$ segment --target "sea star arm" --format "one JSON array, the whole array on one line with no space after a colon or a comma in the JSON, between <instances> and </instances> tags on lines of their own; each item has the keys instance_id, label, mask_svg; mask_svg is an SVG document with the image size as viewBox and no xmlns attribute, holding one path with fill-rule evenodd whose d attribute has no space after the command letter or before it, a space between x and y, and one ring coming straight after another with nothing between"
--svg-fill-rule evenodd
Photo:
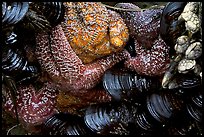
<instances>
[{"instance_id":1,"label":"sea star arm","mask_svg":"<svg viewBox=\"0 0 204 137\"><path fill-rule=\"evenodd\" d=\"M32 132L36 132L36 130L35 126L40 125L48 118L54 114L59 112L58 111L56 107L56 99L58 92L53 84L54 83L47 82L38 90L37 90L32 86L34 85L22 86L18 87L17 93L16 100L17 111L20 123L28 130ZM8 112L12 117L16 118L14 104L16 102L13 102L11 93L8 90L5 95L5 103L2 104L2 106L6 112Z\"/></svg>"},{"instance_id":2,"label":"sea star arm","mask_svg":"<svg viewBox=\"0 0 204 137\"><path fill-rule=\"evenodd\" d=\"M50 53L49 44L50 46L49 39L49 34L48 34L44 32L42 33L38 33L40 34L36 35L36 49L35 53L39 62L42 66L42 68L43 68L51 75L57 77L59 76L59 71L56 66L55 62L53 61L54 59L51 52Z\"/></svg>"},{"instance_id":3,"label":"sea star arm","mask_svg":"<svg viewBox=\"0 0 204 137\"><path fill-rule=\"evenodd\" d=\"M111 68L113 66L120 61L126 58L127 57L127 53L126 51L122 51L122 52L114 54L111 55L103 58L93 63L85 65L84 68L83 75L81 75L81 78L79 78L74 86L76 86L75 89L80 88L78 89L82 88L89 89L93 87L100 82L102 77L107 69Z\"/></svg>"},{"instance_id":4,"label":"sea star arm","mask_svg":"<svg viewBox=\"0 0 204 137\"><path fill-rule=\"evenodd\" d=\"M106 70L110 68L118 62L126 58L127 56L127 52L123 51L119 53L115 53L109 56L102 58L97 61L93 63L84 65L82 62L73 50L68 42L60 25L59 25L52 29L51 39L50 46L49 43L49 39L46 37L44 37L37 39L38 47L40 52L39 55L40 60L42 60L42 67L49 67L45 70L49 70L49 75L56 74L52 71L57 71L58 68L59 70L61 81L57 75L53 75L54 80L64 86L68 85L66 86L72 89L88 89L94 87L100 80ZM56 81L56 79L58 80L60 81ZM48 51L50 50L51 52Z\"/></svg>"},{"instance_id":5,"label":"sea star arm","mask_svg":"<svg viewBox=\"0 0 204 137\"><path fill-rule=\"evenodd\" d=\"M159 37L158 39L154 41L153 46L150 50L148 50L143 47L135 40L135 45L136 53L137 53L136 57L129 58L125 63L125 66L133 71L135 71L140 74L152 76L160 75L164 73L168 66L169 62L169 56L168 52L169 48L161 38Z\"/></svg>"}]
</instances>

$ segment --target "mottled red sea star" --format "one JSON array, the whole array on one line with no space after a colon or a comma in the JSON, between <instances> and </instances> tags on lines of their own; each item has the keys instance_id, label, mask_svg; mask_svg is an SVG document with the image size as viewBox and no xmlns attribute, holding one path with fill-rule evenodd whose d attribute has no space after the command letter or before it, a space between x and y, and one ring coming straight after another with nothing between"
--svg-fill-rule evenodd
<instances>
[{"instance_id":1,"label":"mottled red sea star","mask_svg":"<svg viewBox=\"0 0 204 137\"><path fill-rule=\"evenodd\" d=\"M36 54L40 64L41 64L42 68L46 70L54 82L58 84L60 89L66 91L72 91L76 92L80 90L84 90L93 88L96 85L100 82L103 75L106 70L110 68L118 62L128 57L128 55L127 51L123 50L122 52L112 54L103 58L99 59L92 63L84 65L82 62L73 50L68 42L62 29L61 25L57 25L59 26L54 27L50 35L46 33L38 34L36 37L37 46L36 47Z\"/></svg>"},{"instance_id":2,"label":"mottled red sea star","mask_svg":"<svg viewBox=\"0 0 204 137\"><path fill-rule=\"evenodd\" d=\"M20 121L27 130L28 128L30 132L37 132L34 130L36 130L35 126L40 125L48 118L54 114L59 112L58 111L56 107L57 90L56 89L52 83L48 82L49 83L45 83L41 89L37 90L31 85L27 86L22 86L18 87L16 99L17 113ZM14 117L16 116L14 105L10 92L6 92L5 99L5 103L2 105L4 109Z\"/></svg>"},{"instance_id":3,"label":"mottled red sea star","mask_svg":"<svg viewBox=\"0 0 204 137\"><path fill-rule=\"evenodd\" d=\"M137 54L136 57L129 58L126 62L125 60L125 66L130 69L137 72L139 74L144 75L155 76L163 74L165 72L169 65L169 56L168 49L169 49L163 40L160 38L153 43L153 47L149 50L148 50L143 47L135 40L135 49Z\"/></svg>"},{"instance_id":4,"label":"mottled red sea star","mask_svg":"<svg viewBox=\"0 0 204 137\"><path fill-rule=\"evenodd\" d=\"M161 14L162 12L162 8L158 8L156 9L149 9L142 11L137 11L121 12L121 14L127 25L129 29L130 35L135 41L136 57L129 58L125 63L125 66L130 69L137 72L138 73L144 75L154 76L161 75L165 72L168 67L169 63L169 48L159 35L160 19ZM122 8L136 9L140 8L135 5L130 3L120 3L116 6Z\"/></svg>"}]
</instances>

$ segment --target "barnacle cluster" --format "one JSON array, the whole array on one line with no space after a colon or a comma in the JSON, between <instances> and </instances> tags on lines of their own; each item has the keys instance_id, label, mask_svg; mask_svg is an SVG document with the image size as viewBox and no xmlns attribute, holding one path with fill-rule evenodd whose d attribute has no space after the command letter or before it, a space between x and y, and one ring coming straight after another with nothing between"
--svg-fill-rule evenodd
<instances>
[{"instance_id":1,"label":"barnacle cluster","mask_svg":"<svg viewBox=\"0 0 204 137\"><path fill-rule=\"evenodd\" d=\"M192 73L196 76L200 77L202 80L202 67L201 69L202 62L201 57L202 59L202 34L201 25L202 21L201 16L202 3L196 2L188 2L180 15L177 20L180 22L184 21L186 30L183 34L183 35L177 37L174 49L176 53L172 59L172 61L169 68L166 72L163 79L162 84L163 87L174 88L176 88L175 77L176 77L176 73L184 74L188 74Z\"/></svg>"}]
</instances>

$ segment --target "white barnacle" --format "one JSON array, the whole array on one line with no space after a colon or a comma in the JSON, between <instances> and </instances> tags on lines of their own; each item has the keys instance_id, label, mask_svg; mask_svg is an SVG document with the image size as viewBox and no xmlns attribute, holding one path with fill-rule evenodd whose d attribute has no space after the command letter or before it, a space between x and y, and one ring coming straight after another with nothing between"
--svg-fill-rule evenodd
<instances>
[{"instance_id":1,"label":"white barnacle","mask_svg":"<svg viewBox=\"0 0 204 137\"><path fill-rule=\"evenodd\" d=\"M184 73L184 74L190 71L191 70L193 70L195 68L196 62L195 60L183 59L179 62L178 67L178 72L180 73Z\"/></svg>"},{"instance_id":2,"label":"white barnacle","mask_svg":"<svg viewBox=\"0 0 204 137\"><path fill-rule=\"evenodd\" d=\"M196 33L200 28L201 24L197 15L196 14L196 13L198 9L198 3L196 2L188 2L183 11L179 17L178 19L180 20L184 19L186 22L185 21L186 30L188 30L193 33Z\"/></svg>"},{"instance_id":3,"label":"white barnacle","mask_svg":"<svg viewBox=\"0 0 204 137\"><path fill-rule=\"evenodd\" d=\"M200 27L201 24L197 15L195 14L190 15L192 16L191 19L192 20L190 20L185 23L186 29L187 30L191 31L193 33L197 33L195 32L199 31Z\"/></svg>"},{"instance_id":4,"label":"white barnacle","mask_svg":"<svg viewBox=\"0 0 204 137\"><path fill-rule=\"evenodd\" d=\"M177 53L184 53L188 47L189 45L190 40L188 36L183 35L179 37L178 37L176 42L176 46L175 44L174 48Z\"/></svg>"},{"instance_id":5,"label":"white barnacle","mask_svg":"<svg viewBox=\"0 0 204 137\"><path fill-rule=\"evenodd\" d=\"M199 58L202 54L202 43L200 42L195 42L191 44L187 49L185 53L185 58L188 59L195 59Z\"/></svg>"},{"instance_id":6,"label":"white barnacle","mask_svg":"<svg viewBox=\"0 0 204 137\"><path fill-rule=\"evenodd\" d=\"M196 13L198 6L198 2L188 2L185 7L183 11L184 12L191 12Z\"/></svg>"}]
</instances>

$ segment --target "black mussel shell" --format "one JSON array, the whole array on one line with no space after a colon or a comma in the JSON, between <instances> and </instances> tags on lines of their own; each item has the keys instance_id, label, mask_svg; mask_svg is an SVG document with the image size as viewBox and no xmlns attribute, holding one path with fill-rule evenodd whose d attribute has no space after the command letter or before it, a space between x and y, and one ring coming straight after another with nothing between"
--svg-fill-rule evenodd
<instances>
[{"instance_id":1,"label":"black mussel shell","mask_svg":"<svg viewBox=\"0 0 204 137\"><path fill-rule=\"evenodd\" d=\"M3 19L5 16L5 15L7 8L7 3L6 2L2 2L2 21Z\"/></svg>"},{"instance_id":2,"label":"black mussel shell","mask_svg":"<svg viewBox=\"0 0 204 137\"><path fill-rule=\"evenodd\" d=\"M198 92L198 93L192 96L191 96L189 101L186 101L186 108L191 117L197 121L200 122L202 121L202 96L201 92Z\"/></svg>"},{"instance_id":3,"label":"black mussel shell","mask_svg":"<svg viewBox=\"0 0 204 137\"><path fill-rule=\"evenodd\" d=\"M177 74L175 77L173 82L175 83L172 85L171 85L170 89L175 89L173 88L179 89L183 89L187 90L188 89L190 90L194 88L201 88L202 83L201 78L200 76L197 76L193 74L189 73L190 74Z\"/></svg>"},{"instance_id":4,"label":"black mussel shell","mask_svg":"<svg viewBox=\"0 0 204 137\"><path fill-rule=\"evenodd\" d=\"M49 5L53 5L52 6L51 10L52 9L55 9L53 13L53 11L49 13L51 14L48 15L47 14L48 21L52 24L50 25L55 26L61 22L64 18L65 11L64 7L63 2L52 2L53 3L51 4L51 2L47 2ZM46 13L48 14L48 12Z\"/></svg>"},{"instance_id":5,"label":"black mussel shell","mask_svg":"<svg viewBox=\"0 0 204 137\"><path fill-rule=\"evenodd\" d=\"M16 11L17 14L15 16L10 22L9 20L9 24L15 24L22 20L26 14L28 10L29 6L29 2L18 2L20 6L19 11Z\"/></svg>"},{"instance_id":6,"label":"black mussel shell","mask_svg":"<svg viewBox=\"0 0 204 137\"><path fill-rule=\"evenodd\" d=\"M146 92L152 92L159 88L161 84L159 80L153 77L143 76L139 75L136 73L121 70L117 70L111 69L113 70L107 70L104 75L103 78L103 86L106 91L116 100L127 99L134 96L136 97L137 96Z\"/></svg>"},{"instance_id":7,"label":"black mussel shell","mask_svg":"<svg viewBox=\"0 0 204 137\"><path fill-rule=\"evenodd\" d=\"M5 39L4 37L4 41L6 45L11 45L15 43L16 41L17 43L17 34L14 34L16 33L12 31Z\"/></svg>"},{"instance_id":8,"label":"black mussel shell","mask_svg":"<svg viewBox=\"0 0 204 137\"><path fill-rule=\"evenodd\" d=\"M150 132L157 130L161 128L161 124L153 118L147 110L142 109L142 112L140 108L139 107L138 114L136 116L135 124L139 127L141 127L137 129L140 130L142 130Z\"/></svg>"},{"instance_id":9,"label":"black mussel shell","mask_svg":"<svg viewBox=\"0 0 204 137\"><path fill-rule=\"evenodd\" d=\"M170 49L175 49L173 48L176 43L177 38L183 34L185 33L185 22L183 21L178 20L178 18L183 11L184 8L187 3L188 2L171 2L167 3L163 10L160 23L160 34L162 38L165 42L165 43L171 47L173 47Z\"/></svg>"},{"instance_id":10,"label":"black mussel shell","mask_svg":"<svg viewBox=\"0 0 204 137\"><path fill-rule=\"evenodd\" d=\"M38 77L40 73L40 68L39 64L36 64L28 62L27 59L20 54L14 50L9 48L4 51L3 50L2 59L2 70L5 75L8 75L13 77L17 83L27 83L35 81Z\"/></svg>"},{"instance_id":11,"label":"black mussel shell","mask_svg":"<svg viewBox=\"0 0 204 137\"><path fill-rule=\"evenodd\" d=\"M19 12L16 10L19 10L19 6L18 2L12 2L14 3L10 3L12 4L6 8L6 10L4 18L2 19L2 23L8 23L9 21L10 20L15 16L16 12L16 11Z\"/></svg>"},{"instance_id":12,"label":"black mussel shell","mask_svg":"<svg viewBox=\"0 0 204 137\"><path fill-rule=\"evenodd\" d=\"M64 8L63 2L33 2L31 6L31 9L41 13L41 14L45 16L45 17L49 22L52 25L50 26L55 26L59 24L64 18L65 11Z\"/></svg>"},{"instance_id":13,"label":"black mussel shell","mask_svg":"<svg viewBox=\"0 0 204 137\"><path fill-rule=\"evenodd\" d=\"M195 105L189 104L187 105L186 105L188 113L189 113L192 118L199 122L203 121L202 120L202 112L201 108L196 107Z\"/></svg>"},{"instance_id":14,"label":"black mussel shell","mask_svg":"<svg viewBox=\"0 0 204 137\"><path fill-rule=\"evenodd\" d=\"M123 95L125 90L127 91L131 91L132 87L133 87L132 76L130 74L126 73L127 74L123 73L113 74L110 70L106 71L103 77L103 85L106 90L113 98L117 100L121 100L122 96L124 96L126 95Z\"/></svg>"},{"instance_id":15,"label":"black mussel shell","mask_svg":"<svg viewBox=\"0 0 204 137\"><path fill-rule=\"evenodd\" d=\"M92 131L97 133L100 134L119 134L123 135L125 134L129 134L128 127L129 123L133 123L134 121L135 115L137 112L138 104L131 104L123 102L110 102L108 103L107 103L92 105L91 106L87 108L84 118L86 124Z\"/></svg>"},{"instance_id":16,"label":"black mussel shell","mask_svg":"<svg viewBox=\"0 0 204 137\"><path fill-rule=\"evenodd\" d=\"M21 20L23 19L27 12L29 7L29 2L13 2L10 4L6 2L3 2L2 5L2 12L3 10L2 19L2 24L5 25L13 25L17 23Z\"/></svg>"},{"instance_id":17,"label":"black mussel shell","mask_svg":"<svg viewBox=\"0 0 204 137\"><path fill-rule=\"evenodd\" d=\"M187 78L183 79L185 78L180 79L180 84L181 88L189 88L189 89L201 86L201 81L200 77L189 77L191 78Z\"/></svg>"},{"instance_id":18,"label":"black mussel shell","mask_svg":"<svg viewBox=\"0 0 204 137\"><path fill-rule=\"evenodd\" d=\"M45 121L42 128L42 134L51 135L89 135L93 134L84 123L83 118L84 117L79 117L78 115L74 115L67 113L57 113L59 114L55 114Z\"/></svg>"},{"instance_id":19,"label":"black mussel shell","mask_svg":"<svg viewBox=\"0 0 204 137\"><path fill-rule=\"evenodd\" d=\"M151 115L158 121L164 123L169 120L176 116L176 114L182 110L184 105L184 104L183 100L182 100L174 94L170 92L165 91L158 93L154 93L148 96L147 97L147 107Z\"/></svg>"},{"instance_id":20,"label":"black mussel shell","mask_svg":"<svg viewBox=\"0 0 204 137\"><path fill-rule=\"evenodd\" d=\"M192 97L192 100L193 104L194 104L199 107L201 108L202 106L202 96L201 92L198 92L198 94Z\"/></svg>"}]
</instances>

